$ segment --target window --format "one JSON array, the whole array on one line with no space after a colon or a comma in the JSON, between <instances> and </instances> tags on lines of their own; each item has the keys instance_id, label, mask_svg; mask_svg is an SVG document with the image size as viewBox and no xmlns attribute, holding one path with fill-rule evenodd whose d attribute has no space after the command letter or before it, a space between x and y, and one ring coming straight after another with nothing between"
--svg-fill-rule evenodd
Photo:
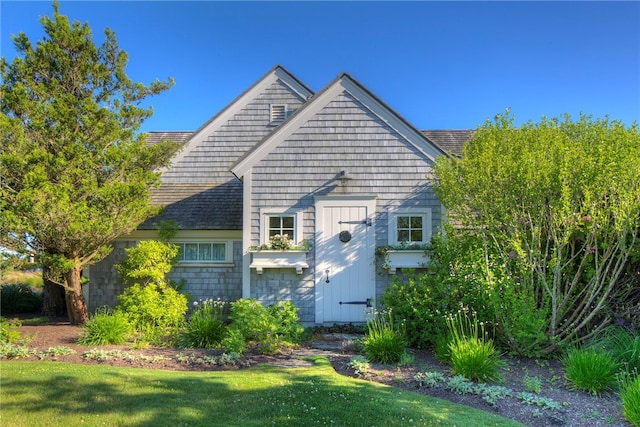
<instances>
[{"instance_id":1,"label":"window","mask_svg":"<svg viewBox=\"0 0 640 427\"><path fill-rule=\"evenodd\" d=\"M302 215L297 212L292 212L285 209L271 208L262 208L260 212L261 221L260 222L260 240L259 244L269 244L270 239L276 235L286 235L296 244L300 243L303 239L301 220Z\"/></svg>"},{"instance_id":2,"label":"window","mask_svg":"<svg viewBox=\"0 0 640 427\"><path fill-rule=\"evenodd\" d=\"M291 215L270 215L269 218L268 235L269 239L276 235L287 235L290 239L295 240L295 216Z\"/></svg>"},{"instance_id":3,"label":"window","mask_svg":"<svg viewBox=\"0 0 640 427\"><path fill-rule=\"evenodd\" d=\"M402 242L423 242L424 219L423 216L413 216L409 215L403 216L397 216L397 241Z\"/></svg>"},{"instance_id":4,"label":"window","mask_svg":"<svg viewBox=\"0 0 640 427\"><path fill-rule=\"evenodd\" d=\"M185 263L207 263L224 262L228 261L227 256L227 242L187 242L183 243L176 243L179 247L178 262Z\"/></svg>"},{"instance_id":5,"label":"window","mask_svg":"<svg viewBox=\"0 0 640 427\"><path fill-rule=\"evenodd\" d=\"M424 244L428 243L431 237L431 215L430 210L417 210L413 209L411 210L392 212L389 216L389 243L393 245L406 243L407 244Z\"/></svg>"},{"instance_id":6,"label":"window","mask_svg":"<svg viewBox=\"0 0 640 427\"><path fill-rule=\"evenodd\" d=\"M274 124L281 123L287 116L287 109L286 105L282 104L271 104L270 109L271 123Z\"/></svg>"}]
</instances>

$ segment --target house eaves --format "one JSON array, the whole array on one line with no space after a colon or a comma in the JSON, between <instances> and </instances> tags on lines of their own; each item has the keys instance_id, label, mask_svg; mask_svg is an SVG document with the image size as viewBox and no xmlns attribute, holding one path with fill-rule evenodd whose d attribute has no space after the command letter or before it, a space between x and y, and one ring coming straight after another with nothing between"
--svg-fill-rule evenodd
<instances>
[{"instance_id":1,"label":"house eaves","mask_svg":"<svg viewBox=\"0 0 640 427\"><path fill-rule=\"evenodd\" d=\"M183 146L181 150L172 158L171 162L176 163L183 159L190 151L201 143L213 132L232 118L257 96L272 84L279 80L288 86L302 98L307 99L313 95L313 91L282 66L277 65L269 71L218 113L206 122L192 134L188 141ZM170 167L159 170L162 172L167 171Z\"/></svg>"},{"instance_id":2,"label":"house eaves","mask_svg":"<svg viewBox=\"0 0 640 427\"><path fill-rule=\"evenodd\" d=\"M299 129L345 90L357 99L373 114L413 145L426 157L433 161L440 155L447 155L442 149L433 143L405 119L397 113L347 73L342 73L313 97L270 134L236 161L231 167L231 171L238 179L243 176L277 147L280 142L285 140Z\"/></svg>"}]
</instances>

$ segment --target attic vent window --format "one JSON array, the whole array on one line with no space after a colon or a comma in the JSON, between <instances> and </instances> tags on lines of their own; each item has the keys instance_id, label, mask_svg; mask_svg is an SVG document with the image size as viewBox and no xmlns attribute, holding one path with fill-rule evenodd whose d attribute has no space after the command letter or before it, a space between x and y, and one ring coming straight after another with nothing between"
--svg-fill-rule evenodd
<instances>
[{"instance_id":1,"label":"attic vent window","mask_svg":"<svg viewBox=\"0 0 640 427\"><path fill-rule=\"evenodd\" d=\"M271 107L271 123L274 124L282 123L287 116L287 110L286 105L282 104L272 104Z\"/></svg>"}]
</instances>

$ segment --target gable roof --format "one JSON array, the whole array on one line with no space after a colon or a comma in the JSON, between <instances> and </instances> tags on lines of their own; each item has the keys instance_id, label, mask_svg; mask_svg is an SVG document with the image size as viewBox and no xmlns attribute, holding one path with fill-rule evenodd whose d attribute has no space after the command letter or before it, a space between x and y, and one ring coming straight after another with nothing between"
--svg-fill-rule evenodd
<instances>
[{"instance_id":1,"label":"gable roof","mask_svg":"<svg viewBox=\"0 0 640 427\"><path fill-rule=\"evenodd\" d=\"M238 177L242 177L254 166L263 159L282 141L289 137L340 94L346 91L355 97L372 113L379 118L417 148L423 155L432 160L445 153L441 148L434 144L402 117L347 73L342 73L286 120L270 134L241 157L232 165L231 172Z\"/></svg>"},{"instance_id":2,"label":"gable roof","mask_svg":"<svg viewBox=\"0 0 640 427\"><path fill-rule=\"evenodd\" d=\"M223 109L206 122L190 136L187 142L177 154L172 158L172 163L179 161L204 140L216 129L223 125L228 121L260 93L277 81L280 81L286 85L305 100L313 95L313 91L283 67L279 65L277 65L268 72L235 99Z\"/></svg>"},{"instance_id":3,"label":"gable roof","mask_svg":"<svg viewBox=\"0 0 640 427\"><path fill-rule=\"evenodd\" d=\"M146 145L154 145L159 143L165 140L169 140L173 141L177 143L181 146L193 135L194 131L152 131L148 133L146 141Z\"/></svg>"},{"instance_id":4,"label":"gable roof","mask_svg":"<svg viewBox=\"0 0 640 427\"><path fill-rule=\"evenodd\" d=\"M465 143L472 138L475 131L473 130L468 129L464 130L423 130L421 131L424 136L437 145L444 151L448 153L459 157L462 153L462 149Z\"/></svg>"},{"instance_id":5,"label":"gable roof","mask_svg":"<svg viewBox=\"0 0 640 427\"><path fill-rule=\"evenodd\" d=\"M204 230L240 230L242 226L242 184L236 180L221 184L162 184L159 188L152 190L152 203L164 207L163 211L158 215L147 220L140 225L137 229L156 229L162 220L177 220L181 229Z\"/></svg>"}]
</instances>

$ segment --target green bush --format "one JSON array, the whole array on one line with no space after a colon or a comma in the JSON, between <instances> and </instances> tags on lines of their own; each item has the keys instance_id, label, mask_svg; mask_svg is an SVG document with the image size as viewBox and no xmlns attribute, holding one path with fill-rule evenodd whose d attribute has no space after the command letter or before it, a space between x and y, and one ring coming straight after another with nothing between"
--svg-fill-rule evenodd
<instances>
[{"instance_id":1,"label":"green bush","mask_svg":"<svg viewBox=\"0 0 640 427\"><path fill-rule=\"evenodd\" d=\"M396 363L400 361L406 350L408 344L404 330L404 325L400 324L395 324L391 312L385 313L379 313L375 312L373 319L367 320L367 332L363 341L364 350L366 355L369 360L385 364Z\"/></svg>"},{"instance_id":2,"label":"green bush","mask_svg":"<svg viewBox=\"0 0 640 427\"><path fill-rule=\"evenodd\" d=\"M280 303L267 309L255 299L241 299L231 303L230 313L231 328L241 334L248 344L259 352L268 354L277 352L284 346L295 341L302 333L303 329L298 323L297 309L292 303Z\"/></svg>"},{"instance_id":3,"label":"green bush","mask_svg":"<svg viewBox=\"0 0 640 427\"><path fill-rule=\"evenodd\" d=\"M40 311L42 308L42 294L34 292L32 288L25 284L7 284L0 286L0 310L3 314L26 313L31 313Z\"/></svg>"},{"instance_id":4,"label":"green bush","mask_svg":"<svg viewBox=\"0 0 640 427\"><path fill-rule=\"evenodd\" d=\"M196 308L191 316L184 329L180 334L178 341L179 347L213 348L220 345L226 333L226 325L223 318L226 303L219 300L208 300L200 302L194 302Z\"/></svg>"},{"instance_id":5,"label":"green bush","mask_svg":"<svg viewBox=\"0 0 640 427\"><path fill-rule=\"evenodd\" d=\"M633 426L640 427L640 375L636 372L634 376L629 375L621 386L620 397L622 401L623 413L624 416Z\"/></svg>"},{"instance_id":6,"label":"green bush","mask_svg":"<svg viewBox=\"0 0 640 427\"><path fill-rule=\"evenodd\" d=\"M285 302L281 301L267 308L268 313L275 321L278 326L277 331L281 338L286 341L295 343L300 341L304 334L304 327L299 323L298 308L290 301Z\"/></svg>"},{"instance_id":7,"label":"green bush","mask_svg":"<svg viewBox=\"0 0 640 427\"><path fill-rule=\"evenodd\" d=\"M418 348L431 348L446 329L446 316L458 310L461 305L471 308L483 318L493 318L494 314L490 309L490 287L484 280L482 267L484 260L481 242L471 236L458 236L455 230L447 230L447 238L438 235L432 239L432 252L428 272L419 273L413 270L404 269L401 275L394 276L392 283L382 295L381 302L385 309L392 310L396 319L401 319L405 323L409 345Z\"/></svg>"},{"instance_id":8,"label":"green bush","mask_svg":"<svg viewBox=\"0 0 640 427\"><path fill-rule=\"evenodd\" d=\"M601 330L591 343L593 347L609 351L617 363L621 364L621 369L628 374L636 372L640 372L640 335L633 334L629 332L621 326L615 325L611 325Z\"/></svg>"},{"instance_id":9,"label":"green bush","mask_svg":"<svg viewBox=\"0 0 640 427\"><path fill-rule=\"evenodd\" d=\"M447 317L447 326L451 339L448 346L450 361L453 372L466 378L483 382L490 381L501 381L500 368L504 365L499 358L492 340L488 339L483 323L479 323L475 313L470 317L460 310L456 315Z\"/></svg>"},{"instance_id":10,"label":"green bush","mask_svg":"<svg viewBox=\"0 0 640 427\"><path fill-rule=\"evenodd\" d=\"M10 320L4 317L0 317L0 344L10 343L14 343L20 340L21 335L18 329L21 325L20 321L16 319Z\"/></svg>"},{"instance_id":11,"label":"green bush","mask_svg":"<svg viewBox=\"0 0 640 427\"><path fill-rule=\"evenodd\" d=\"M137 246L126 249L127 257L122 263L116 265L116 269L128 283L152 284L163 285L166 283L166 276L169 272L179 253L179 246L154 240L141 241Z\"/></svg>"},{"instance_id":12,"label":"green bush","mask_svg":"<svg viewBox=\"0 0 640 427\"><path fill-rule=\"evenodd\" d=\"M229 327L221 343L224 348L228 352L234 353L240 355L244 353L246 349L246 342L244 337L242 333L239 329L233 327Z\"/></svg>"},{"instance_id":13,"label":"green bush","mask_svg":"<svg viewBox=\"0 0 640 427\"><path fill-rule=\"evenodd\" d=\"M565 376L572 384L573 388L588 391L595 395L608 391L614 388L616 381L616 372L619 368L620 364L616 362L610 352L594 348L572 348L562 360L565 371Z\"/></svg>"},{"instance_id":14,"label":"green bush","mask_svg":"<svg viewBox=\"0 0 640 427\"><path fill-rule=\"evenodd\" d=\"M141 334L143 339L158 342L168 333L174 333L184 321L187 310L187 297L168 285L148 284L149 285L134 284L126 289L118 298L119 302L116 311L122 313L137 331Z\"/></svg>"},{"instance_id":15,"label":"green bush","mask_svg":"<svg viewBox=\"0 0 640 427\"><path fill-rule=\"evenodd\" d=\"M78 341L79 344L86 345L103 345L112 344L119 345L125 343L132 333L132 328L127 319L122 313L112 311L107 308L97 310L97 312L82 326L82 334Z\"/></svg>"}]
</instances>

